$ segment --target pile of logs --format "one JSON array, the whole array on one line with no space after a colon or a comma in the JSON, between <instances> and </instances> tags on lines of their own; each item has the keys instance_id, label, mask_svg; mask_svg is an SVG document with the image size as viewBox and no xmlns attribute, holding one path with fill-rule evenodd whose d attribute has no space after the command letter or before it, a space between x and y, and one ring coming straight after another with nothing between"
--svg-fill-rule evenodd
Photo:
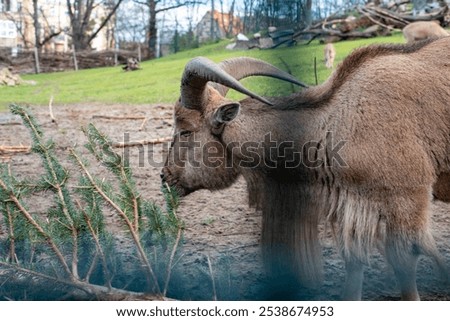
<instances>
[{"instance_id":1,"label":"pile of logs","mask_svg":"<svg viewBox=\"0 0 450 321\"><path fill-rule=\"evenodd\" d=\"M411 22L420 21L430 21L435 20L440 22L443 26L447 25L450 19L449 10L448 5L443 3L435 8L430 8L425 12L416 14L412 11L407 11L405 5L411 1L396 0L391 2L386 5L377 5L373 3L369 3L363 6L359 6L352 8L351 12L358 13L358 18L353 15L344 15L334 14L321 21L316 23L308 29L299 31L294 34L293 38L296 39L309 35L313 38L321 37L325 39L325 42L335 42L341 40L360 38L368 38L383 35L387 35L394 29L402 29Z\"/></svg>"},{"instance_id":2,"label":"pile of logs","mask_svg":"<svg viewBox=\"0 0 450 321\"><path fill-rule=\"evenodd\" d=\"M386 4L380 4L380 0L373 0L378 3L370 2L364 5L359 5L351 7L333 14L322 20L314 22L312 26L306 29L301 30L289 29L278 29L274 27L269 27L268 32L268 36L262 38L261 33L256 33L253 38L246 41L237 41L227 46L227 49L251 49L255 48L264 49L272 49L282 45L289 46L306 39L308 44L314 39L319 38L326 43L330 43L348 39L367 38L389 35L394 30L401 30L407 25L413 22L422 21L435 21L444 27L450 25L450 11L447 3L442 1L426 6L424 10L417 12L407 9L412 7L411 0L393 0Z\"/></svg>"},{"instance_id":3,"label":"pile of logs","mask_svg":"<svg viewBox=\"0 0 450 321\"><path fill-rule=\"evenodd\" d=\"M23 81L19 75L15 74L12 73L8 68L4 67L0 67L0 87L3 86L14 86L19 85L23 83Z\"/></svg>"},{"instance_id":4,"label":"pile of logs","mask_svg":"<svg viewBox=\"0 0 450 321\"><path fill-rule=\"evenodd\" d=\"M96 52L94 51L76 52L77 68L79 69L84 69L127 64L128 59L136 56L136 52L120 50L105 50L107 51ZM51 72L69 70L75 69L75 66L73 53L69 52L67 53L40 53L39 58L40 72ZM9 67L16 73L22 74L35 72L35 56L34 51L24 51L19 53L17 57L2 57L0 54L0 61L4 61L4 65L8 62Z\"/></svg>"}]
</instances>

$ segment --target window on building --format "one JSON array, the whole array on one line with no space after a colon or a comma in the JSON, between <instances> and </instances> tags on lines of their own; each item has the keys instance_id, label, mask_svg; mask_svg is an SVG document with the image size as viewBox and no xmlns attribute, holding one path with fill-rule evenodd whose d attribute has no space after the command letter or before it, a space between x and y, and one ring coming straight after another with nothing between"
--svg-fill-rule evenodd
<instances>
[{"instance_id":1,"label":"window on building","mask_svg":"<svg viewBox=\"0 0 450 321\"><path fill-rule=\"evenodd\" d=\"M7 12L11 10L11 0L0 0L0 12Z\"/></svg>"}]
</instances>

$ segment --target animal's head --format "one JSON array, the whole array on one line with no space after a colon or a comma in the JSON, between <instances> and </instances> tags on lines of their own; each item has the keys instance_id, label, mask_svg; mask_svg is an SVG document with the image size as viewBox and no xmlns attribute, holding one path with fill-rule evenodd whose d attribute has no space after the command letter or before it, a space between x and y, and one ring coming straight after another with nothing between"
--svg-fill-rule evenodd
<instances>
[{"instance_id":1,"label":"animal's head","mask_svg":"<svg viewBox=\"0 0 450 321\"><path fill-rule=\"evenodd\" d=\"M253 75L269 76L305 86L292 76L265 62L250 58L235 58L217 64L203 57L199 57L192 60L186 65L181 82L181 95L174 108L174 135L171 147L161 174L162 182L176 189L182 197L196 190L203 189L218 190L229 186L239 177L239 169L233 166L231 156L221 138L224 131L239 115L241 103L225 98L227 92L230 88L249 96L265 104L272 104L267 100L246 89L238 80Z\"/></svg>"}]
</instances>

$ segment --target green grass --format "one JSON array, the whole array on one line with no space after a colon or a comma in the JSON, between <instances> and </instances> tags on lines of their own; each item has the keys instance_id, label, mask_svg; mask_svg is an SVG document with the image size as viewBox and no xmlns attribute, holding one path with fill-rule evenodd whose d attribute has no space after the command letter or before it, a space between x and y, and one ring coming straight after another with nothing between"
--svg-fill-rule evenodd
<instances>
[{"instance_id":1,"label":"green grass","mask_svg":"<svg viewBox=\"0 0 450 321\"><path fill-rule=\"evenodd\" d=\"M134 72L123 72L120 67L100 68L87 70L62 72L36 75L23 75L24 80L35 80L38 85L23 85L15 87L0 87L0 110L5 110L10 103L28 104L36 106L48 104L50 97L54 96L54 105L76 103L101 103L105 104L120 103L136 104L167 103L175 102L179 94L180 78L184 67L188 60L196 56L205 56L217 62L227 58L242 56L250 56L268 61L281 68L285 69L280 57L289 65L294 75L299 79L309 84L315 84L313 62L317 57L317 70L319 83L323 82L331 72L325 68L323 62L323 46L316 41L307 46L299 45L289 48L284 47L273 50L228 51L224 49L229 40L158 59L141 63L142 70ZM273 96L287 94L292 87L284 82L258 77L253 77L243 81L248 88L262 95ZM337 52L336 63L340 62L355 48L372 43L389 42L404 42L402 35L398 33L393 36L342 42L334 44ZM231 93L231 97L235 98L242 97L235 93Z\"/></svg>"}]
</instances>

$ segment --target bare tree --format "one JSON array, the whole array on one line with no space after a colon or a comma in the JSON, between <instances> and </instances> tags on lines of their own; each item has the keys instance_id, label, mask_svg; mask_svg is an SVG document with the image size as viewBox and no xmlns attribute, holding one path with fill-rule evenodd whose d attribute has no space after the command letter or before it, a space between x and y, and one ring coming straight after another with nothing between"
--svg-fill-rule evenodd
<instances>
[{"instance_id":1,"label":"bare tree","mask_svg":"<svg viewBox=\"0 0 450 321\"><path fill-rule=\"evenodd\" d=\"M136 3L142 4L148 7L149 13L147 28L146 43L147 41L149 51L148 52L148 58L155 58L157 50L157 34L158 30L157 25L157 15L163 12L171 10L185 6L198 4L204 2L200 1L195 1L173 0L135 0Z\"/></svg>"},{"instance_id":2,"label":"bare tree","mask_svg":"<svg viewBox=\"0 0 450 321\"><path fill-rule=\"evenodd\" d=\"M89 48L92 41L98 34L108 23L112 19L123 0L102 0L98 1L94 0L66 0L67 2L68 14L70 18L71 26L71 33L73 44L77 50L84 50ZM105 10L106 16L101 21L100 25L95 29L93 29L93 20L92 16L95 9L101 6Z\"/></svg>"},{"instance_id":3,"label":"bare tree","mask_svg":"<svg viewBox=\"0 0 450 321\"><path fill-rule=\"evenodd\" d=\"M225 34L226 37L230 37L233 31L234 21L234 14L235 0L232 0L230 7L228 11L228 20L226 23L225 18L225 13L223 0L219 0L221 9L221 19L222 27L224 28Z\"/></svg>"},{"instance_id":4,"label":"bare tree","mask_svg":"<svg viewBox=\"0 0 450 321\"><path fill-rule=\"evenodd\" d=\"M19 6L16 8L9 7L9 9L18 10L14 12L5 12L6 18L14 23L16 29L22 40L25 47L35 46L40 52L44 45L63 32L62 26L54 26L50 24L47 18L46 11L42 8L41 4L44 0L32 0L32 7L25 7ZM26 34L24 29L27 19L26 17L32 17L32 26L34 30L34 39L29 39Z\"/></svg>"},{"instance_id":5,"label":"bare tree","mask_svg":"<svg viewBox=\"0 0 450 321\"><path fill-rule=\"evenodd\" d=\"M311 25L313 18L313 0L293 0L289 1L275 0L243 0L244 10L244 22L246 31L259 31L259 29L264 29L270 26L278 26L289 27L295 29L304 29ZM316 3L317 8L316 16L319 11L320 5Z\"/></svg>"},{"instance_id":6,"label":"bare tree","mask_svg":"<svg viewBox=\"0 0 450 321\"><path fill-rule=\"evenodd\" d=\"M35 46L40 52L41 45L39 40L40 38L40 31L41 27L40 26L39 15L39 11L38 0L33 0L33 21L35 40Z\"/></svg>"},{"instance_id":7,"label":"bare tree","mask_svg":"<svg viewBox=\"0 0 450 321\"><path fill-rule=\"evenodd\" d=\"M303 12L304 24L305 27L310 27L312 23L312 0L305 0L304 8Z\"/></svg>"},{"instance_id":8,"label":"bare tree","mask_svg":"<svg viewBox=\"0 0 450 321\"><path fill-rule=\"evenodd\" d=\"M235 4L235 0L233 0L231 3L229 13L229 23L227 33L227 37L228 37L233 33L234 21L234 14Z\"/></svg>"},{"instance_id":9,"label":"bare tree","mask_svg":"<svg viewBox=\"0 0 450 321\"><path fill-rule=\"evenodd\" d=\"M21 10L15 13L16 14L12 14L9 12L4 12L5 18L12 22L14 24L18 34L19 34L25 48L32 46L30 39L28 39L24 31L25 31L24 27L25 21L25 15L26 15L22 9Z\"/></svg>"},{"instance_id":10,"label":"bare tree","mask_svg":"<svg viewBox=\"0 0 450 321\"><path fill-rule=\"evenodd\" d=\"M253 10L255 3L258 0L243 0L244 11L243 28L245 33L247 33L252 29L251 27L251 23L253 16ZM251 31L255 31L257 30L253 30Z\"/></svg>"},{"instance_id":11,"label":"bare tree","mask_svg":"<svg viewBox=\"0 0 450 321\"><path fill-rule=\"evenodd\" d=\"M116 39L120 42L142 43L145 39L146 35L148 19L148 12L147 7L141 4L135 2L131 0L125 0L121 6L118 10L116 14L116 27L115 31Z\"/></svg>"}]
</instances>

